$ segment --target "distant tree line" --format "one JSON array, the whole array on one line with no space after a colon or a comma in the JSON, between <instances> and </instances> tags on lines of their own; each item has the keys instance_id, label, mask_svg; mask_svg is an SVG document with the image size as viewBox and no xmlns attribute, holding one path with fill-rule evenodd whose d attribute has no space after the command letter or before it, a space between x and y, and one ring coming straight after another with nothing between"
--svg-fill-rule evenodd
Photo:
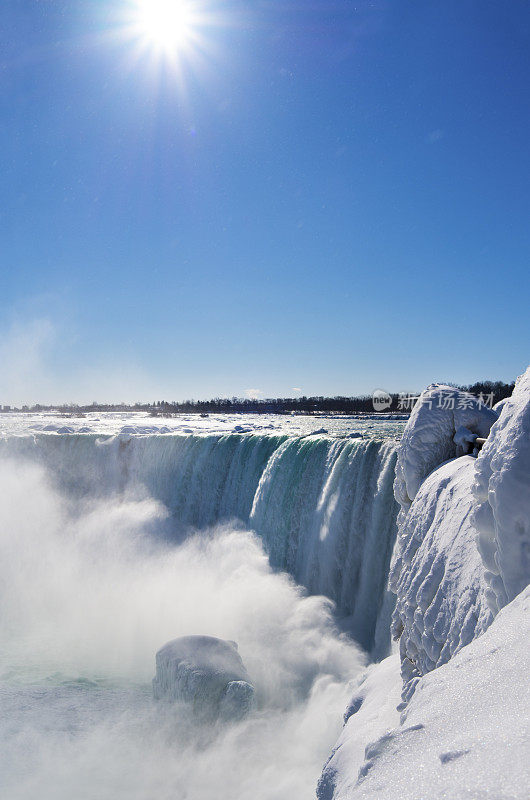
<instances>
[{"instance_id":1,"label":"distant tree line","mask_svg":"<svg viewBox=\"0 0 530 800\"><path fill-rule=\"evenodd\" d=\"M303 396L292 398L251 399L234 397L230 398L215 398L208 400L187 400L183 402L158 400L151 403L117 404L101 404L94 402L89 405L70 404L55 406L40 405L16 407L0 406L2 411L18 411L31 412L54 411L65 414L78 414L90 412L123 412L142 411L157 416L185 413L211 414L216 413L289 414L293 413L312 414L356 414L375 413L372 394L353 397L338 396L334 397L314 396ZM491 397L493 404L511 395L515 383L504 383L500 381L481 381L470 385L454 387L467 391L476 396ZM382 413L408 413L418 393L393 393L389 395L390 405ZM408 398L413 402L408 405L404 401Z\"/></svg>"}]
</instances>

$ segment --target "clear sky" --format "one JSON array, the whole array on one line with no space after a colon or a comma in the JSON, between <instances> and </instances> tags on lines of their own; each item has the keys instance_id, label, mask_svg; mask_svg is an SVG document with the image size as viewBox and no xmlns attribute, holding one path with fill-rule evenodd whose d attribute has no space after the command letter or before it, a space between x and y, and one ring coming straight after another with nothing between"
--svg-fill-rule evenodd
<instances>
[{"instance_id":1,"label":"clear sky","mask_svg":"<svg viewBox=\"0 0 530 800\"><path fill-rule=\"evenodd\" d=\"M190 1L177 36L126 0L2 0L0 15L0 165L0 403L177 399L232 395L355 394L380 389L412 391L433 380L513 379L528 363L530 338L530 3L526 0L430 0L354 2L343 0Z\"/></svg>"}]
</instances>

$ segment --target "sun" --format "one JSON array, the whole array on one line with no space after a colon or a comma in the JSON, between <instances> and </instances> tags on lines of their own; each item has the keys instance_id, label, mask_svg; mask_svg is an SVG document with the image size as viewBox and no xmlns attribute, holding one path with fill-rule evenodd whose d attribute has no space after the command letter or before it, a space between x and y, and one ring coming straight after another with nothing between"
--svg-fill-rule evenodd
<instances>
[{"instance_id":1,"label":"sun","mask_svg":"<svg viewBox=\"0 0 530 800\"><path fill-rule=\"evenodd\" d=\"M177 83L179 95L186 97L191 79L205 81L210 80L213 65L219 63L224 51L223 31L235 25L234 17L218 7L217 0L121 0L121 5L115 16L116 26L110 34L123 45L124 69L128 72L144 69L149 80L161 82L170 79Z\"/></svg>"},{"instance_id":2,"label":"sun","mask_svg":"<svg viewBox=\"0 0 530 800\"><path fill-rule=\"evenodd\" d=\"M194 36L196 22L193 5L189 0L137 0L135 13L138 32L145 41L155 48L171 53L176 53L186 48Z\"/></svg>"}]
</instances>

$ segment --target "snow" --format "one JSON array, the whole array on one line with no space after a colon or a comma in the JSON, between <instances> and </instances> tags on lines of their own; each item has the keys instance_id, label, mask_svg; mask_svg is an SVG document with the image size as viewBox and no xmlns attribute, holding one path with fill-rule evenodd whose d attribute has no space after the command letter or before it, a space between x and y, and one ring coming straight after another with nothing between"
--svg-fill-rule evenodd
<instances>
[{"instance_id":1,"label":"snow","mask_svg":"<svg viewBox=\"0 0 530 800\"><path fill-rule=\"evenodd\" d=\"M431 384L421 395L412 412L398 448L394 491L401 508L398 518L398 533L389 576L389 587L397 596L392 622L392 637L399 639L404 683L404 700L409 696L416 679L445 662L487 628L492 618L488 608L482 562L476 544L476 530L473 524L474 495L472 490L476 460L470 456L464 456L478 436L486 438L498 415L472 395L442 384Z\"/></svg>"},{"instance_id":2,"label":"snow","mask_svg":"<svg viewBox=\"0 0 530 800\"><path fill-rule=\"evenodd\" d=\"M399 725L399 713L396 709L400 699L401 683L399 668L399 655L396 653L379 663L371 665L359 679L353 695L345 714L345 726L323 771L317 787L317 800L329 800L340 797L347 797L357 781L357 775L363 763L366 743L379 738L390 729Z\"/></svg>"},{"instance_id":3,"label":"snow","mask_svg":"<svg viewBox=\"0 0 530 800\"><path fill-rule=\"evenodd\" d=\"M413 409L404 431L398 450L398 461L396 469L395 495L405 512L412 502L426 476L438 465L465 452L462 448L461 432L455 443L455 433L463 428L479 437L487 437L491 427L498 415L472 395L449 386L434 383L430 385L420 396Z\"/></svg>"},{"instance_id":4,"label":"snow","mask_svg":"<svg viewBox=\"0 0 530 800\"><path fill-rule=\"evenodd\" d=\"M474 492L476 504L474 521L479 533L478 545L484 564L488 588L488 600L494 614L515 596L530 582L530 367L517 381L512 397L503 402L500 418L495 424L487 441L481 451L476 463Z\"/></svg>"},{"instance_id":5,"label":"snow","mask_svg":"<svg viewBox=\"0 0 530 800\"><path fill-rule=\"evenodd\" d=\"M527 677L530 667L527 642L530 631L530 453L530 369L518 381L512 397L498 406L500 416L449 386L431 385L415 408L398 449L395 490L401 509L388 586L397 595L391 630L399 642L399 653L369 668L346 713L347 722L319 781L318 800L399 799L524 798L530 796L528 757L530 691ZM488 439L476 457L465 455L478 435ZM444 407L448 398L454 400L455 409Z\"/></svg>"},{"instance_id":6,"label":"snow","mask_svg":"<svg viewBox=\"0 0 530 800\"><path fill-rule=\"evenodd\" d=\"M446 662L459 650L487 628L492 618L486 601L482 562L476 546L476 531L472 524L474 467L476 462L471 456L464 456L441 465L425 479L400 527L394 551L389 583L397 598L392 624L393 637L400 638L403 678L406 683Z\"/></svg>"},{"instance_id":7,"label":"snow","mask_svg":"<svg viewBox=\"0 0 530 800\"><path fill-rule=\"evenodd\" d=\"M238 652L237 643L210 636L186 636L173 640L160 649L156 655L156 675L153 681L153 692L155 699L169 702L189 704L193 709L194 716L203 721L239 719L247 715L254 706L254 689Z\"/></svg>"},{"instance_id":8,"label":"snow","mask_svg":"<svg viewBox=\"0 0 530 800\"><path fill-rule=\"evenodd\" d=\"M320 800L397 800L424 800L429 797L450 800L477 800L481 798L524 800L530 795L530 776L528 765L530 686L528 681L530 654L527 643L530 635L530 586L502 610L485 633L462 650L450 661L422 678L398 725L394 724L393 711L381 709L381 718L365 722L361 717L365 703L374 705L389 692L395 692L396 661L393 657L374 668L369 692L359 712L350 718L335 756L340 766L341 774L333 794L320 793ZM368 742L363 763L359 769L358 745L364 731ZM388 728L369 741L374 728L384 729L386 721ZM345 739L348 725L352 726L351 743ZM360 729L353 728L357 717ZM345 757L338 760L342 748ZM353 756L347 758L348 746Z\"/></svg>"},{"instance_id":9,"label":"snow","mask_svg":"<svg viewBox=\"0 0 530 800\"><path fill-rule=\"evenodd\" d=\"M457 445L457 450L461 455L469 451L471 445L473 445L477 437L477 435L464 426L460 426L457 430L453 438L453 442Z\"/></svg>"}]
</instances>

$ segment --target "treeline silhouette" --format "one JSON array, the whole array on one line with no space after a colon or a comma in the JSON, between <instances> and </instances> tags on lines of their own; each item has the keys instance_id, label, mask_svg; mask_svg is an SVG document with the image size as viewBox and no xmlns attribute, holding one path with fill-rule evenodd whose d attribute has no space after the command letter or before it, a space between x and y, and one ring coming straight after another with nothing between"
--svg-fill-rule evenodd
<instances>
[{"instance_id":1,"label":"treeline silhouette","mask_svg":"<svg viewBox=\"0 0 530 800\"><path fill-rule=\"evenodd\" d=\"M95 402L89 405L67 404L51 406L39 404L17 408L6 406L0 407L2 411L19 411L30 412L55 411L65 414L114 411L114 412L141 411L157 416L186 413L210 414L215 413L289 414L293 413L314 414L356 414L375 413L372 394L352 397L303 396L292 398L215 398L208 400L187 400L183 402L160 400L149 403L140 402L132 404L102 404ZM490 405L511 395L515 384L498 381L483 381L465 386L455 386L483 399ZM390 406L384 409L380 413L409 413L419 393L392 393Z\"/></svg>"}]
</instances>

